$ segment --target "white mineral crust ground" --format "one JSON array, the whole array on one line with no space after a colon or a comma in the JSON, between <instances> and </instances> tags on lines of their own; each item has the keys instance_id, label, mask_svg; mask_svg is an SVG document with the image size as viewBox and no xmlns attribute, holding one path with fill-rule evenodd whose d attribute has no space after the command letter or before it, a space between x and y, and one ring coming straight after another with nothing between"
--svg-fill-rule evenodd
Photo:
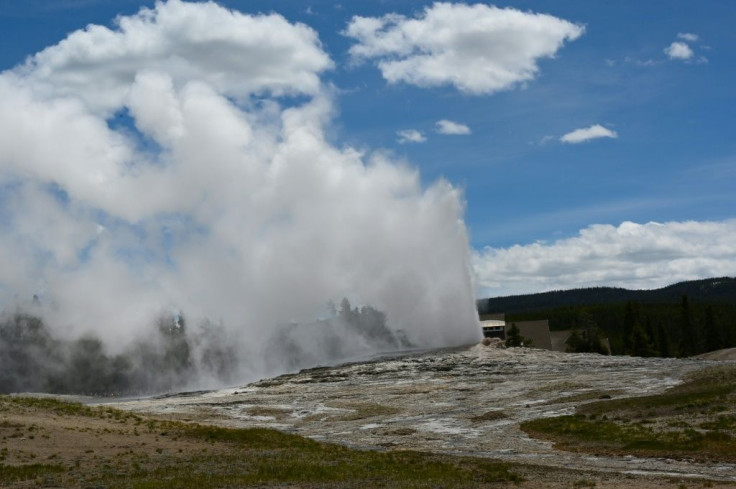
<instances>
[{"instance_id":1,"label":"white mineral crust ground","mask_svg":"<svg viewBox=\"0 0 736 489\"><path fill-rule=\"evenodd\" d=\"M736 465L695 463L691 461L649 458L595 456L554 449L551 443L528 437L519 427L520 421L573 413L576 406L608 395L615 398L659 393L680 382L684 374L719 362L685 359L642 358L588 354L568 354L535 349L497 349L477 345L468 348L420 353L360 363L312 369L254 383L243 387L203 393L176 395L116 403L116 407L157 415L233 427L269 427L323 441L362 449L413 450L488 457L514 462L596 471L736 481ZM476 418L496 410L483 421Z\"/></svg>"}]
</instances>

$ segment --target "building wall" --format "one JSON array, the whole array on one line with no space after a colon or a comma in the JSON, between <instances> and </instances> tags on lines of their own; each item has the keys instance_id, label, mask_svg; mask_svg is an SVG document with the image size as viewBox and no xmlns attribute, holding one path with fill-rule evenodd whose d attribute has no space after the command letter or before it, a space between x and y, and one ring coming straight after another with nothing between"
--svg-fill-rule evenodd
<instances>
[{"instance_id":1,"label":"building wall","mask_svg":"<svg viewBox=\"0 0 736 489\"><path fill-rule=\"evenodd\" d=\"M502 320L485 320L481 322L481 327L483 332L483 336L487 338L499 338L505 341L505 322Z\"/></svg>"},{"instance_id":2,"label":"building wall","mask_svg":"<svg viewBox=\"0 0 736 489\"><path fill-rule=\"evenodd\" d=\"M548 320L539 320L535 321L521 321L515 323L519 330L521 335L525 338L531 339L532 341L531 347L536 348L551 350L552 346L550 335ZM512 325L507 323L506 326L506 333L510 329Z\"/></svg>"},{"instance_id":3,"label":"building wall","mask_svg":"<svg viewBox=\"0 0 736 489\"><path fill-rule=\"evenodd\" d=\"M551 342L551 349L554 351L565 352L567 347L566 342L570 335L573 330L565 330L563 331L554 331L550 332Z\"/></svg>"}]
</instances>

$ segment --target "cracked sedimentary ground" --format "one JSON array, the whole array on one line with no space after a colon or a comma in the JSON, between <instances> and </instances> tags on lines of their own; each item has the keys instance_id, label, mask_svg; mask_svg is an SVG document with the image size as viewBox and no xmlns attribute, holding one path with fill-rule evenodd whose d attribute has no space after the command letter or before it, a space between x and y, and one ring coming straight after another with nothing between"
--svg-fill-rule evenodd
<instances>
[{"instance_id":1,"label":"cracked sedimentary ground","mask_svg":"<svg viewBox=\"0 0 736 489\"><path fill-rule=\"evenodd\" d=\"M463 349L438 351L339 366L313 369L262 381L239 388L117 403L116 407L177 418L236 427L269 427L325 441L366 449L408 449L491 457L508 461L563 468L736 481L736 464L704 464L677 460L606 456L598 457L554 449L551 443L530 438L519 429L519 422L531 419L572 413L577 405L602 398L627 397L658 393L675 384L687 373L701 368L711 362L698 360L610 357L592 354L568 354L532 349L497 349L478 345Z\"/></svg>"}]
</instances>

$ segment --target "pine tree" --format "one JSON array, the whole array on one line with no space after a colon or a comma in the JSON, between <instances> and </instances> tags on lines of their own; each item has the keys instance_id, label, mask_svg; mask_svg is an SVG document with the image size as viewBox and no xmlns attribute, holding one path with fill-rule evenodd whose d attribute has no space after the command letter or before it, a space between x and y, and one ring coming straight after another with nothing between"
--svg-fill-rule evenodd
<instances>
[{"instance_id":1,"label":"pine tree","mask_svg":"<svg viewBox=\"0 0 736 489\"><path fill-rule=\"evenodd\" d=\"M581 351L582 339L578 330L577 327L575 327L566 341L566 352L574 353Z\"/></svg>"},{"instance_id":2,"label":"pine tree","mask_svg":"<svg viewBox=\"0 0 736 489\"><path fill-rule=\"evenodd\" d=\"M708 305L705 312L704 333L704 342L706 351L714 351L724 347L720 332L715 319L712 306Z\"/></svg>"},{"instance_id":3,"label":"pine tree","mask_svg":"<svg viewBox=\"0 0 736 489\"><path fill-rule=\"evenodd\" d=\"M672 350L671 341L668 333L663 323L660 321L657 328L657 349L661 357L673 357Z\"/></svg>"},{"instance_id":4,"label":"pine tree","mask_svg":"<svg viewBox=\"0 0 736 489\"><path fill-rule=\"evenodd\" d=\"M508 332L506 336L505 345L508 347L516 347L523 346L524 340L516 323L512 323L512 325Z\"/></svg>"},{"instance_id":5,"label":"pine tree","mask_svg":"<svg viewBox=\"0 0 736 489\"><path fill-rule=\"evenodd\" d=\"M632 349L631 353L633 356L646 357L650 357L656 355L651 338L646 331L637 320L634 326L632 334Z\"/></svg>"},{"instance_id":6,"label":"pine tree","mask_svg":"<svg viewBox=\"0 0 736 489\"><path fill-rule=\"evenodd\" d=\"M632 352L633 344L633 337L635 324L637 321L637 316L633 301L627 301L623 325L623 353L628 354Z\"/></svg>"},{"instance_id":7,"label":"pine tree","mask_svg":"<svg viewBox=\"0 0 736 489\"><path fill-rule=\"evenodd\" d=\"M608 348L604 345L600 331L592 315L586 311L582 311L578 318L578 322L583 328L581 333L578 332L576 327L567 341L567 351L572 352L591 352L605 354L609 354Z\"/></svg>"},{"instance_id":8,"label":"pine tree","mask_svg":"<svg viewBox=\"0 0 736 489\"><path fill-rule=\"evenodd\" d=\"M679 356L684 357L691 356L698 353L698 340L692 317L689 301L687 295L683 295L681 301L680 324L680 335Z\"/></svg>"}]
</instances>

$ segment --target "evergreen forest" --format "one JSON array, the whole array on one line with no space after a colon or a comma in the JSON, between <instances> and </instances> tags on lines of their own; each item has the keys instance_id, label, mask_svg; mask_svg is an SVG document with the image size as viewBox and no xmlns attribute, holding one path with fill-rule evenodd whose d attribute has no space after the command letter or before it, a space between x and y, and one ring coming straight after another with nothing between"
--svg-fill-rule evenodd
<instances>
[{"instance_id":1,"label":"evergreen forest","mask_svg":"<svg viewBox=\"0 0 736 489\"><path fill-rule=\"evenodd\" d=\"M686 357L721 349L736 347L736 278L724 277L678 283L661 289L651 290L635 290L602 287L483 299L478 300L479 315L505 313L507 323L533 320L548 319L551 331L573 329L572 351L597 351L597 341L579 341L586 338L608 337L612 353L637 356Z\"/></svg>"}]
</instances>

